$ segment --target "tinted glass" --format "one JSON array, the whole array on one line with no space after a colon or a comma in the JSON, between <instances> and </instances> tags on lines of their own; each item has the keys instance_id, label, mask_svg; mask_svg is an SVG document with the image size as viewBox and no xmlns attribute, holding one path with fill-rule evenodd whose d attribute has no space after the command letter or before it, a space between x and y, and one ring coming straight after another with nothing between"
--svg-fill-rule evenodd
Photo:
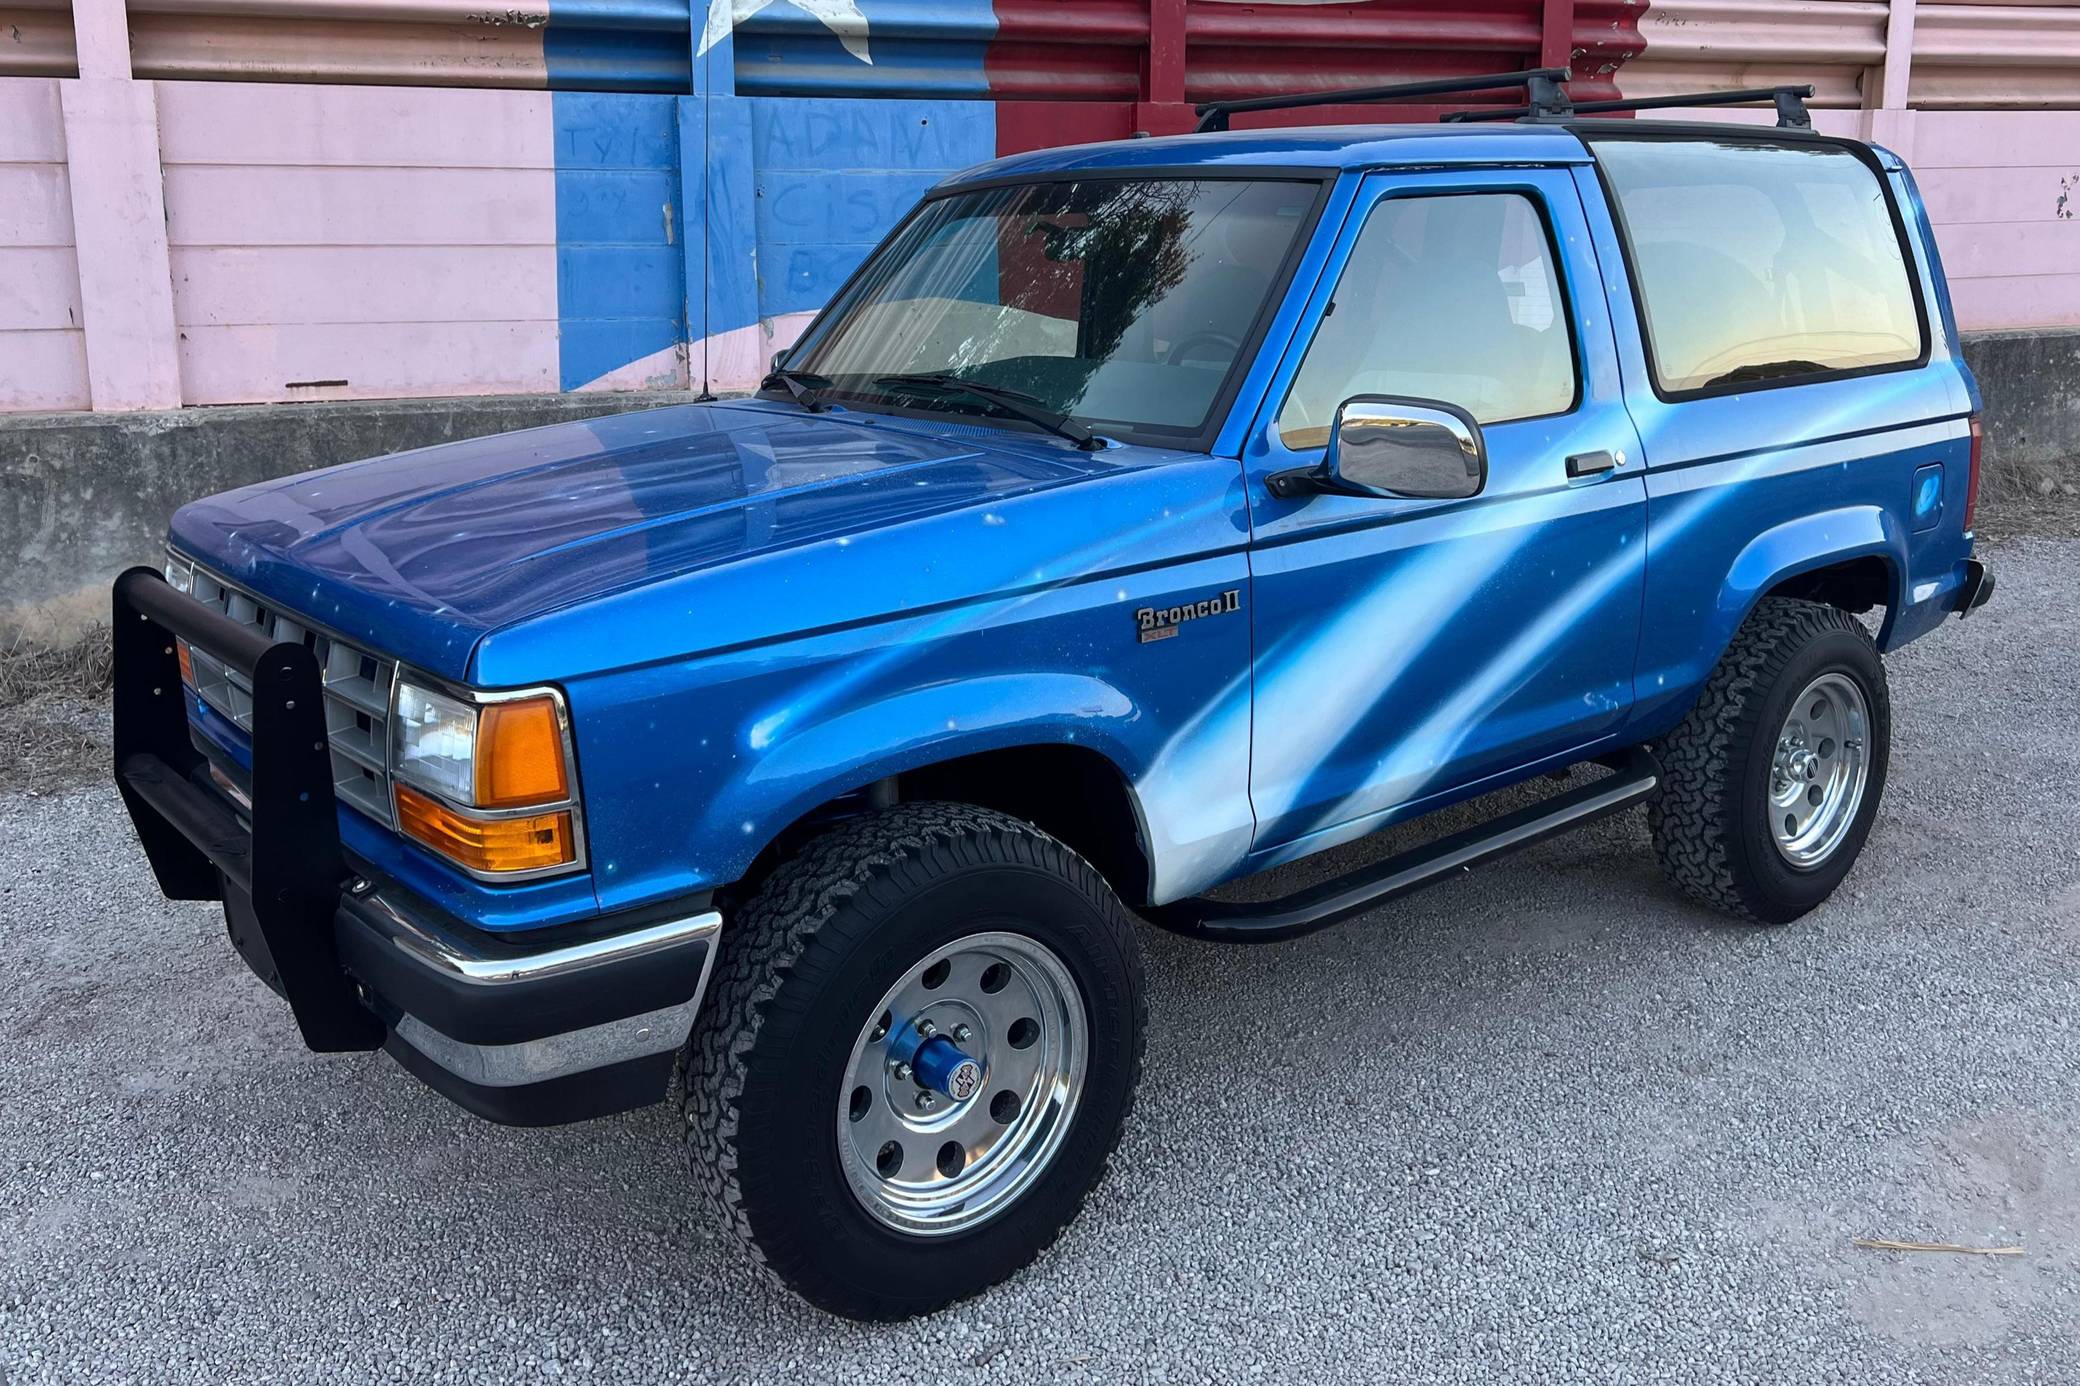
<instances>
[{"instance_id":1,"label":"tinted glass","mask_svg":"<svg viewBox=\"0 0 2080 1386\"><path fill-rule=\"evenodd\" d=\"M837 316L789 358L789 366L831 378L839 395L894 397L876 378L895 373L946 373L1027 392L1048 407L1081 419L1195 432L1206 423L1318 194L1314 183L1163 180L1103 180L1006 187L953 195L931 202L871 261ZM987 406L945 395L943 408L983 413Z\"/></svg>"},{"instance_id":2,"label":"tinted glass","mask_svg":"<svg viewBox=\"0 0 2080 1386\"><path fill-rule=\"evenodd\" d=\"M1859 158L1840 147L1767 145L1736 141L1601 139L1594 149L1620 210L1658 384L1670 392L1892 364L1919 359L1924 345L1906 265L1881 181Z\"/></svg>"},{"instance_id":3,"label":"tinted glass","mask_svg":"<svg viewBox=\"0 0 2080 1386\"><path fill-rule=\"evenodd\" d=\"M1514 193L1388 198L1371 211L1276 423L1283 444L1294 451L1325 446L1338 406L1354 395L1383 393L1458 404L1483 423L1565 412L1576 397L1574 361L1566 309L1540 213L1527 197Z\"/></svg>"}]
</instances>

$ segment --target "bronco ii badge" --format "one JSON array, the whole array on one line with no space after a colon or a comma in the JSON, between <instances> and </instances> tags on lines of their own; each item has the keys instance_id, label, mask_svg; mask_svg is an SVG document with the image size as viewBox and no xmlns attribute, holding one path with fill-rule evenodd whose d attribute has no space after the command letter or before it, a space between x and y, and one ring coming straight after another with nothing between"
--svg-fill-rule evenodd
<instances>
[{"instance_id":1,"label":"bronco ii badge","mask_svg":"<svg viewBox=\"0 0 2080 1386\"><path fill-rule=\"evenodd\" d=\"M1237 612L1240 608L1240 589L1229 589L1212 598L1170 607L1142 607L1135 612L1140 643L1149 643L1174 637L1183 622L1204 617Z\"/></svg>"}]
</instances>

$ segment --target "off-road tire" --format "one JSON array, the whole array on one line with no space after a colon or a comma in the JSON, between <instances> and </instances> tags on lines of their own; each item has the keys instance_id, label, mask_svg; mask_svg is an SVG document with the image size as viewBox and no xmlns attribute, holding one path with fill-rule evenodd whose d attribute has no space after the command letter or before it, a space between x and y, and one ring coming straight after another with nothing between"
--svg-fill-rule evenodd
<instances>
[{"instance_id":1,"label":"off-road tire","mask_svg":"<svg viewBox=\"0 0 2080 1386\"><path fill-rule=\"evenodd\" d=\"M854 1319L889 1320L925 1313L976 1293L1022 1269L1055 1240L1101 1177L1132 1104L1143 1056L1144 982L1137 941L1115 893L1083 858L1030 825L1001 813L957 803L918 801L846 821L813 840L774 872L727 923L706 999L683 1054L685 1132L695 1181L755 1258L776 1279L822 1309ZM1075 978L1088 1020L1089 1057L1082 1097L1048 1168L1010 1206L973 1228L934 1237L901 1234L871 1217L848 1185L839 1160L834 1106L861 1023L893 980L931 950L980 928L1022 932L1051 948Z\"/></svg>"},{"instance_id":2,"label":"off-road tire","mask_svg":"<svg viewBox=\"0 0 2080 1386\"><path fill-rule=\"evenodd\" d=\"M1853 866L1868 836L1884 788L1889 752L1889 702L1884 666L1866 629L1849 614L1833 606L1799 599L1765 598L1744 623L1682 723L1657 748L1664 775L1663 790L1649 806L1649 826L1662 870L1690 898L1753 923L1784 924L1800 917L1828 898ZM1793 700L1810 681L1827 670L1841 670L1857 682L1869 708L1869 771L1861 803L1844 839L1826 859L1811 869L1795 869L1778 851L1768 822L1767 793L1777 736Z\"/></svg>"}]
</instances>

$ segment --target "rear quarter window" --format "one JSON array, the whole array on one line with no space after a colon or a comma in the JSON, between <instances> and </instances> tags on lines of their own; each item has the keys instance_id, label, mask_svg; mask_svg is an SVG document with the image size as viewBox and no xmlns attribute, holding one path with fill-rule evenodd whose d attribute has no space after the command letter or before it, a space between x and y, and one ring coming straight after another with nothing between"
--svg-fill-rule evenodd
<instances>
[{"instance_id":1,"label":"rear quarter window","mask_svg":"<svg viewBox=\"0 0 2080 1386\"><path fill-rule=\"evenodd\" d=\"M1782 383L1916 362L1926 356L1926 333L1895 217L1882 182L1867 163L1836 145L1772 145L1740 140L1601 138L1592 143L1623 232L1657 389L1669 395Z\"/></svg>"}]
</instances>

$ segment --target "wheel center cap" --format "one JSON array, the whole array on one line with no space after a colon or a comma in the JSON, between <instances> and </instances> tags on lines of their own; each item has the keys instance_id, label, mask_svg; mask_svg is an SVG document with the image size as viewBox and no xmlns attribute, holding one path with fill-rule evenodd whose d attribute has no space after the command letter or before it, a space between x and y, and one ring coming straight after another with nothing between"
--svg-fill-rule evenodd
<instances>
[{"instance_id":1,"label":"wheel center cap","mask_svg":"<svg viewBox=\"0 0 2080 1386\"><path fill-rule=\"evenodd\" d=\"M1811 750L1801 748L1793 753L1789 759L1788 769L1791 777L1796 780L1812 781L1818 778L1820 768L1818 756Z\"/></svg>"},{"instance_id":2,"label":"wheel center cap","mask_svg":"<svg viewBox=\"0 0 2080 1386\"><path fill-rule=\"evenodd\" d=\"M919 1045L912 1063L914 1075L920 1085L935 1090L956 1101L965 1101L975 1096L982 1086L984 1073L981 1063L965 1053L951 1040L943 1036L936 1036Z\"/></svg>"}]
</instances>

